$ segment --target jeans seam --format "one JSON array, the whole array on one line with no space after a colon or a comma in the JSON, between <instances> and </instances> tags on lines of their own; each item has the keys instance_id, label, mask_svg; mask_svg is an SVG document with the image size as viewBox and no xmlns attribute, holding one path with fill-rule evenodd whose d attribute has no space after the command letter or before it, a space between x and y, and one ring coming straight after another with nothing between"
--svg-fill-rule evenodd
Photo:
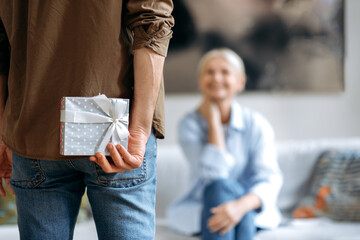
<instances>
[{"instance_id":1,"label":"jeans seam","mask_svg":"<svg viewBox=\"0 0 360 240\"><path fill-rule=\"evenodd\" d=\"M101 182L103 181L100 181L100 177L97 169L96 163L92 163L94 168L95 173L96 173L98 183L99 183L104 186L107 186Z\"/></svg>"},{"instance_id":2,"label":"jeans seam","mask_svg":"<svg viewBox=\"0 0 360 240\"><path fill-rule=\"evenodd\" d=\"M73 164L71 160L66 160L66 162L69 166L70 164L70 167L74 168L75 170L76 168Z\"/></svg>"},{"instance_id":3,"label":"jeans seam","mask_svg":"<svg viewBox=\"0 0 360 240\"><path fill-rule=\"evenodd\" d=\"M44 181L46 180L46 177L44 172L42 168L41 167L40 160L38 159L36 159L37 167L40 171L42 176L42 180L40 181L38 181L40 182L33 187L34 188L35 188L39 185Z\"/></svg>"}]
</instances>

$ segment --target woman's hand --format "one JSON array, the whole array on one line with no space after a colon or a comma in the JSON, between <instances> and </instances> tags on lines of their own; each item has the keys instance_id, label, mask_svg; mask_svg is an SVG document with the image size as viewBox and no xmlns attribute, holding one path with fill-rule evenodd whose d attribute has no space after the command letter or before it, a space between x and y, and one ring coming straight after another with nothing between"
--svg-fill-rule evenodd
<instances>
[{"instance_id":1,"label":"woman's hand","mask_svg":"<svg viewBox=\"0 0 360 240\"><path fill-rule=\"evenodd\" d=\"M140 167L142 164L148 138L144 131L137 130L133 130L129 129L128 144L128 151L123 146L119 144L115 147L111 142L107 146L111 157L112 158L108 160L103 153L98 152L95 156L91 156L89 159L99 165L106 173L111 173L129 171L136 168Z\"/></svg>"},{"instance_id":2,"label":"woman's hand","mask_svg":"<svg viewBox=\"0 0 360 240\"><path fill-rule=\"evenodd\" d=\"M203 101L199 107L199 109L198 109L200 113L205 119L209 125L217 125L221 126L221 117L220 112L218 106L209 99L208 98L204 98Z\"/></svg>"},{"instance_id":3,"label":"woman's hand","mask_svg":"<svg viewBox=\"0 0 360 240\"><path fill-rule=\"evenodd\" d=\"M213 145L217 146L220 150L225 151L226 151L226 148L225 139L222 127L220 110L219 109L217 105L207 98L204 98L203 102L201 104L198 109L199 113L204 117L208 124L208 142Z\"/></svg>"},{"instance_id":4,"label":"woman's hand","mask_svg":"<svg viewBox=\"0 0 360 240\"><path fill-rule=\"evenodd\" d=\"M214 215L208 219L208 227L212 232L216 232L220 231L221 236L222 235L226 234L229 230L238 224L246 212L247 212L245 208L240 205L238 201L233 201L225 203L224 203L220 205L217 207L211 209L211 213Z\"/></svg>"},{"instance_id":5,"label":"woman's hand","mask_svg":"<svg viewBox=\"0 0 360 240\"><path fill-rule=\"evenodd\" d=\"M210 209L213 216L209 218L208 223L208 227L212 232L216 232L220 231L220 234L225 234L232 228L240 222L244 215L248 212L261 207L261 200L255 193L249 193L236 200L229 202L223 203L217 207Z\"/></svg>"}]
</instances>

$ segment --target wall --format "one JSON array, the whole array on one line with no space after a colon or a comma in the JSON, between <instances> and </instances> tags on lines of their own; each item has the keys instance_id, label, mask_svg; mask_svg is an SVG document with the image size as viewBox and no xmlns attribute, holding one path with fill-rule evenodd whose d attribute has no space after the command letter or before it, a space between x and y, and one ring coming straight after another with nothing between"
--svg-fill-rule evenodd
<instances>
[{"instance_id":1,"label":"wall","mask_svg":"<svg viewBox=\"0 0 360 240\"><path fill-rule=\"evenodd\" d=\"M238 97L238 101L242 104L258 111L265 115L273 126L278 140L295 139L324 138L331 138L360 136L360 29L359 25L360 21L360 0L346 0L346 9L345 20L346 28L345 45L346 49L345 66L345 91L341 93L323 94L311 94L299 93L295 94L287 93L250 93L242 94ZM200 94L182 95L167 95L165 104L166 122L166 139L159 141L159 145L175 144L177 137L177 124L180 118L187 112L192 110L197 106L201 99Z\"/></svg>"}]
</instances>

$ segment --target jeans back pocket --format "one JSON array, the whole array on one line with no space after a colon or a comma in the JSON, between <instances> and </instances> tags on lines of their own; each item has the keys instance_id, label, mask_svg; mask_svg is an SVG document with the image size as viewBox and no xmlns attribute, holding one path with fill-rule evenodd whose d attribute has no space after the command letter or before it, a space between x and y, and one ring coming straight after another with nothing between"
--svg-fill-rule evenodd
<instances>
[{"instance_id":1,"label":"jeans back pocket","mask_svg":"<svg viewBox=\"0 0 360 240\"><path fill-rule=\"evenodd\" d=\"M35 188L41 183L45 180L45 176L40 166L39 160L35 159L25 158L13 153L12 156L12 162L13 168L10 182L11 182L12 185L16 187L28 189Z\"/></svg>"},{"instance_id":2,"label":"jeans back pocket","mask_svg":"<svg viewBox=\"0 0 360 240\"><path fill-rule=\"evenodd\" d=\"M134 186L139 184L145 180L147 171L146 166L147 166L146 157L144 157L142 165L138 168L136 168L130 171L125 171L121 173L105 173L102 169L101 167L96 164L95 164L98 181L100 184L105 186L119 188L126 188Z\"/></svg>"},{"instance_id":3,"label":"jeans back pocket","mask_svg":"<svg viewBox=\"0 0 360 240\"><path fill-rule=\"evenodd\" d=\"M138 185L147 180L154 178L156 174L156 162L157 144L155 135L152 133L149 138L146 145L146 151L144 156L142 165L138 168L136 168L130 171L126 171L121 173L105 173L99 165L95 164L98 183L104 186L119 188L127 188L132 187Z\"/></svg>"}]
</instances>

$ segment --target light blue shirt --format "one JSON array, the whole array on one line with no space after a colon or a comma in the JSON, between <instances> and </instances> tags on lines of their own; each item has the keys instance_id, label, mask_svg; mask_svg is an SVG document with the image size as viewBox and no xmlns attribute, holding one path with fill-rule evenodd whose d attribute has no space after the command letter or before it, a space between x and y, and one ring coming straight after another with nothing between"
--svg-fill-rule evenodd
<instances>
[{"instance_id":1,"label":"light blue shirt","mask_svg":"<svg viewBox=\"0 0 360 240\"><path fill-rule=\"evenodd\" d=\"M273 129L266 119L257 112L241 106L234 101L231 107L231 117L228 125L224 127L224 132L227 151L222 151L215 146L208 143L208 128L206 120L196 111L187 114L181 121L179 125L179 142L186 157L190 165L190 183L189 188L182 197L169 206L167 213L167 218L170 228L181 233L190 235L200 233L201 227L202 196L205 186L214 179L223 178L230 178L235 179L241 183L248 191L257 195L260 199L262 203L261 208L256 211L255 223L257 227L266 228L273 228L279 225L281 216L276 204L278 194L282 184L282 176L278 165L277 160Z\"/></svg>"}]
</instances>

